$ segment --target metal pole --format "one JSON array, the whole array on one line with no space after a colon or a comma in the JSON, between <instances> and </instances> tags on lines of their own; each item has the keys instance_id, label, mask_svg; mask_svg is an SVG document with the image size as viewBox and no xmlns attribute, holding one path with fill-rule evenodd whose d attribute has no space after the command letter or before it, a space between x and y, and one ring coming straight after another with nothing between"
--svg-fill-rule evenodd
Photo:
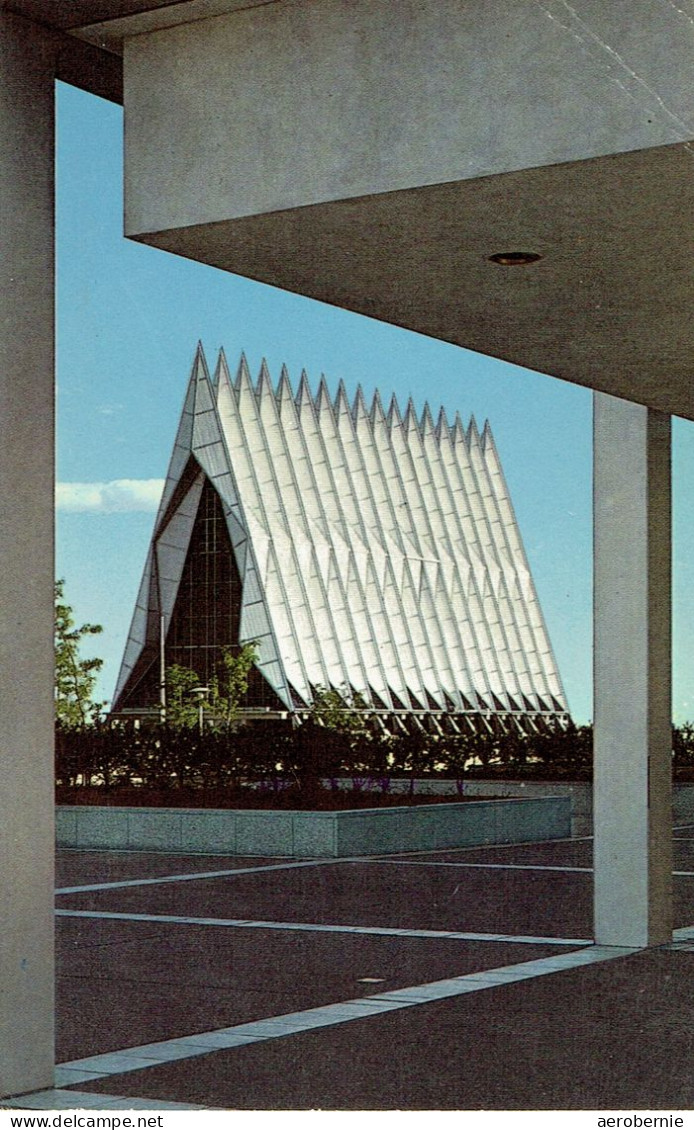
<instances>
[{"instance_id":1,"label":"metal pole","mask_svg":"<svg viewBox=\"0 0 694 1130\"><path fill-rule=\"evenodd\" d=\"M159 696L160 702L160 719L163 724L166 720L166 662L165 651L166 633L165 616L163 611L160 616L160 692Z\"/></svg>"}]
</instances>

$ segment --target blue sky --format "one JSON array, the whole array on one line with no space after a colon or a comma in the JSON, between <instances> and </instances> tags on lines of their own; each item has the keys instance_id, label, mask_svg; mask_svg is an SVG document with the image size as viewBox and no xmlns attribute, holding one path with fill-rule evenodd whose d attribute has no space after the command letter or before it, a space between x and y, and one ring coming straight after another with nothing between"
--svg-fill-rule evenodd
<instances>
[{"instance_id":1,"label":"blue sky","mask_svg":"<svg viewBox=\"0 0 694 1130\"><path fill-rule=\"evenodd\" d=\"M58 83L57 241L58 319L58 506L56 575L66 578L66 594L78 618L104 625L93 651L105 660L98 696L110 700L151 533L160 481L165 473L196 344L201 339L211 361L222 345L233 368L244 349L254 375L264 355L275 380L284 361L295 384L304 367L314 388L323 372L332 391L342 378L352 394L360 382L368 396L378 387L383 398L412 396L419 409L425 402L491 422L573 715L579 722L591 718L591 396L587 390L127 241L122 236L122 113L120 108ZM675 669L674 718L694 717L693 670L690 642L694 625L691 595L694 577L694 424L675 420Z\"/></svg>"}]
</instances>

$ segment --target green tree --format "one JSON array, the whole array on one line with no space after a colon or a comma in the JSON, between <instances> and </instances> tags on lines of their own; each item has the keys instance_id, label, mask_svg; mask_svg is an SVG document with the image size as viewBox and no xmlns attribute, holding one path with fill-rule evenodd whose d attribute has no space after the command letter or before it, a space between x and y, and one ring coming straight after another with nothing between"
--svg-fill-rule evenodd
<instances>
[{"instance_id":1,"label":"green tree","mask_svg":"<svg viewBox=\"0 0 694 1130\"><path fill-rule=\"evenodd\" d=\"M207 688L201 688L201 679L196 671L183 665L175 664L166 667L166 723L175 729L192 728L200 723L200 697L192 693L198 688L203 697L203 706L206 729L229 732L237 728L241 714L241 703L247 692L250 673L255 663L257 646L254 641L243 645L238 650L230 646L221 648L217 672L210 678Z\"/></svg>"},{"instance_id":2,"label":"green tree","mask_svg":"<svg viewBox=\"0 0 694 1130\"><path fill-rule=\"evenodd\" d=\"M348 688L325 688L320 686L315 689L313 703L307 719L294 736L303 751L304 774L309 781L311 776L334 778L345 771L350 774L355 788L361 787L364 778L375 772L380 776L388 772L388 747L382 736L374 732L373 715L363 694Z\"/></svg>"},{"instance_id":3,"label":"green tree","mask_svg":"<svg viewBox=\"0 0 694 1130\"><path fill-rule=\"evenodd\" d=\"M318 686L315 691L314 698L309 714L309 720L330 730L345 734L355 739L363 735L367 730L368 704L361 692Z\"/></svg>"},{"instance_id":4,"label":"green tree","mask_svg":"<svg viewBox=\"0 0 694 1130\"><path fill-rule=\"evenodd\" d=\"M238 651L229 646L222 648L217 672L210 681L209 705L213 726L228 731L234 731L238 726L241 715L241 704L248 690L249 678L257 657L257 641L252 641L242 645Z\"/></svg>"},{"instance_id":5,"label":"green tree","mask_svg":"<svg viewBox=\"0 0 694 1130\"><path fill-rule=\"evenodd\" d=\"M183 665L173 664L166 667L166 724L175 729L192 728L198 724L199 714L199 704L197 698L192 693L193 689L200 685L200 679L195 671Z\"/></svg>"},{"instance_id":6,"label":"green tree","mask_svg":"<svg viewBox=\"0 0 694 1130\"><path fill-rule=\"evenodd\" d=\"M79 727L95 722L104 704L94 702L93 693L98 674L104 663L100 658L81 658L80 648L84 638L102 633L102 626L86 623L77 628L73 616L73 609L66 603L64 593L64 579L55 582L55 699L56 717L59 722L68 727Z\"/></svg>"}]
</instances>

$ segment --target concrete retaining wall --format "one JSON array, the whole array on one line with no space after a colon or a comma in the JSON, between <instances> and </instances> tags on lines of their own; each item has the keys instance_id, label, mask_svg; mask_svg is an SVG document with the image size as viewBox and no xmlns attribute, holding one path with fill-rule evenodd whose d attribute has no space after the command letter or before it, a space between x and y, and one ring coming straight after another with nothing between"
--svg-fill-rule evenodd
<instances>
[{"instance_id":1,"label":"concrete retaining wall","mask_svg":"<svg viewBox=\"0 0 694 1130\"><path fill-rule=\"evenodd\" d=\"M592 835L593 830L593 809L592 786L591 782L562 783L558 782L488 781L473 781L466 781L464 792L466 796L483 796L488 795L516 797L570 796L572 808L572 836ZM690 821L694 822L694 783L674 784L673 793L673 819L675 826ZM455 782L446 782L455 788Z\"/></svg>"},{"instance_id":2,"label":"concrete retaining wall","mask_svg":"<svg viewBox=\"0 0 694 1130\"><path fill-rule=\"evenodd\" d=\"M561 796L569 799L571 807L571 836L592 835L592 784L588 782L565 783L561 782L542 782L512 781L506 782L473 780L465 783L465 796L483 796L491 794L499 796L535 798L553 796Z\"/></svg>"},{"instance_id":3,"label":"concrete retaining wall","mask_svg":"<svg viewBox=\"0 0 694 1130\"><path fill-rule=\"evenodd\" d=\"M556 796L569 797L571 801L572 836L592 834L592 785L588 782L567 783L547 781L464 779L463 795L467 797L521 798L525 799ZM414 791L416 795L459 796L456 780L432 777L415 779ZM395 794L409 792L411 785L410 780L394 778L390 781L389 792ZM338 780L339 788L352 788L352 778L342 778ZM692 808L694 812L694 790L692 796Z\"/></svg>"},{"instance_id":4,"label":"concrete retaining wall","mask_svg":"<svg viewBox=\"0 0 694 1130\"><path fill-rule=\"evenodd\" d=\"M334 857L557 839L571 835L571 801L569 797L530 798L335 812L129 808L78 806L59 806L57 810L57 841L58 847L291 857Z\"/></svg>"},{"instance_id":5,"label":"concrete retaining wall","mask_svg":"<svg viewBox=\"0 0 694 1130\"><path fill-rule=\"evenodd\" d=\"M689 820L694 821L694 783L675 785L674 789L673 808L675 823L683 823Z\"/></svg>"},{"instance_id":6,"label":"concrete retaining wall","mask_svg":"<svg viewBox=\"0 0 694 1130\"><path fill-rule=\"evenodd\" d=\"M466 779L464 783L464 796L483 796L529 798L562 796L571 798L572 836L592 835L592 784L588 782L574 782ZM694 820L694 783L675 783L673 791L673 818L675 825ZM422 778L415 781L416 794L445 795L457 795L456 781L448 779ZM393 793L404 792L410 790L410 781L395 779L390 782L389 791ZM351 787L351 780L346 778L340 782L342 787Z\"/></svg>"}]
</instances>

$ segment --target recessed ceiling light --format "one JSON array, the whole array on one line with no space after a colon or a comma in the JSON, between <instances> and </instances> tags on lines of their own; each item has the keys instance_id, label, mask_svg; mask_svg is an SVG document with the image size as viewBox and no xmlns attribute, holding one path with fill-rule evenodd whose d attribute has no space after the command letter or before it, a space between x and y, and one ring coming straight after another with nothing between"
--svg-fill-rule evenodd
<instances>
[{"instance_id":1,"label":"recessed ceiling light","mask_svg":"<svg viewBox=\"0 0 694 1130\"><path fill-rule=\"evenodd\" d=\"M542 259L541 255L537 253L521 251L510 251L492 254L489 258L489 261L505 266L522 266L532 264Z\"/></svg>"}]
</instances>

